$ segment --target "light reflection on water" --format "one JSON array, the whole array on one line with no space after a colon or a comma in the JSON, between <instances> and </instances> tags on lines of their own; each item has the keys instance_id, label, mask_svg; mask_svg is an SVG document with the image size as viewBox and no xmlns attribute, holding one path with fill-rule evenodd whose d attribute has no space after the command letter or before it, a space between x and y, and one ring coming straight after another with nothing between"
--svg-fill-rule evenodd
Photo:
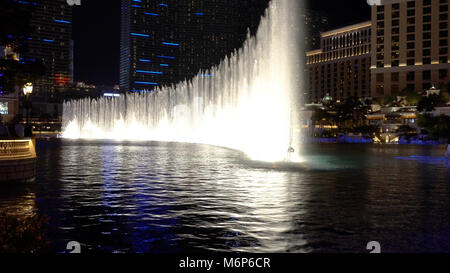
<instances>
[{"instance_id":1,"label":"light reflection on water","mask_svg":"<svg viewBox=\"0 0 450 273\"><path fill-rule=\"evenodd\" d=\"M286 166L248 161L240 152L211 146L173 143L114 143L63 141L38 142L39 165L37 183L13 193L1 193L0 207L24 207L50 216L52 228L50 232L55 251L64 251L67 241L78 240L86 251L103 252L192 252L215 251L255 252L364 252L367 241L381 241L383 251L388 252L450 252L450 237L449 170L444 164L428 164L415 160L402 160L397 157L424 156L434 158L439 157L439 148L404 146L336 145L312 145L304 148L306 162L298 166Z\"/></svg>"}]
</instances>

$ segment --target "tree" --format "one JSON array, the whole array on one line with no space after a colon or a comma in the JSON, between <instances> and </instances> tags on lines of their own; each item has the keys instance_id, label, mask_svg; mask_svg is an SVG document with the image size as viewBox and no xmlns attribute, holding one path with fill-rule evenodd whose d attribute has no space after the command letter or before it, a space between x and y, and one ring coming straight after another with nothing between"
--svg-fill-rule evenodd
<instances>
[{"instance_id":1,"label":"tree","mask_svg":"<svg viewBox=\"0 0 450 273\"><path fill-rule=\"evenodd\" d=\"M434 110L436 106L437 106L444 103L444 102L440 95L434 94L432 94L426 97L422 97L422 98L419 102L417 107L418 111L423 112L423 111L430 112Z\"/></svg>"},{"instance_id":2,"label":"tree","mask_svg":"<svg viewBox=\"0 0 450 273\"><path fill-rule=\"evenodd\" d=\"M450 116L442 115L436 117L430 114L422 114L424 115L419 115L418 122L417 121L418 126L426 130L427 134L432 138L437 139L445 139L448 143L450 140Z\"/></svg>"},{"instance_id":3,"label":"tree","mask_svg":"<svg viewBox=\"0 0 450 273\"><path fill-rule=\"evenodd\" d=\"M5 60L0 60L0 71L3 75L3 77L0 77L0 85L5 93L10 93L15 91L15 86L22 86L29 82L35 82L41 78L45 73L45 67L41 61L37 60L33 62L24 63L13 60L3 59Z\"/></svg>"},{"instance_id":4,"label":"tree","mask_svg":"<svg viewBox=\"0 0 450 273\"><path fill-rule=\"evenodd\" d=\"M411 106L415 106L418 105L419 101L421 100L422 96L410 88L406 88L399 94L402 96L403 96L407 104Z\"/></svg>"},{"instance_id":5,"label":"tree","mask_svg":"<svg viewBox=\"0 0 450 273\"><path fill-rule=\"evenodd\" d=\"M440 92L440 95L444 103L450 103L450 84L445 84L447 85L444 85Z\"/></svg>"}]
</instances>

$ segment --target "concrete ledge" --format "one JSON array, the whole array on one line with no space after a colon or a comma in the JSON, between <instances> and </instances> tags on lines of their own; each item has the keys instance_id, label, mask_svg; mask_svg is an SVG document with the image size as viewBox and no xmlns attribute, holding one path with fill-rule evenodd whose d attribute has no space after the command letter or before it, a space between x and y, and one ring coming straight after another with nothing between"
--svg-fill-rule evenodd
<instances>
[{"instance_id":1,"label":"concrete ledge","mask_svg":"<svg viewBox=\"0 0 450 273\"><path fill-rule=\"evenodd\" d=\"M36 173L36 158L32 158L30 159L4 160L0 161L0 184L8 182L25 182L34 180Z\"/></svg>"}]
</instances>

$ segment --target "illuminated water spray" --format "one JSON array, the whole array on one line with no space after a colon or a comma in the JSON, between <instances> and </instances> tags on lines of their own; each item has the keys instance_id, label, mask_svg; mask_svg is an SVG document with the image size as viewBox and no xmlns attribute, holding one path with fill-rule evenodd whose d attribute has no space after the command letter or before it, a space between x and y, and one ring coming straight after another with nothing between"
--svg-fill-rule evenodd
<instances>
[{"instance_id":1,"label":"illuminated water spray","mask_svg":"<svg viewBox=\"0 0 450 273\"><path fill-rule=\"evenodd\" d=\"M209 144L241 150L253 159L267 161L298 160L298 126L296 109L300 99L297 95L301 87L300 48L297 34L301 32L300 15L297 5L300 0L273 0L261 22L256 36L249 37L241 49L223 60L220 65L214 67L189 81L182 82L173 87L160 88L151 93L143 93L128 94L119 98L102 98L95 100L87 99L65 102L63 116L63 137L76 139L153 140Z\"/></svg>"}]
</instances>

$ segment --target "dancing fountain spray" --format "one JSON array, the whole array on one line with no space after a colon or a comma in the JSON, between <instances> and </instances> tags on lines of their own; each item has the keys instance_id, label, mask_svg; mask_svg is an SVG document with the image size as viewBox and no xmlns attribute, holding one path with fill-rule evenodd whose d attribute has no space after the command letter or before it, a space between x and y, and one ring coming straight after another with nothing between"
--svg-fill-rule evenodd
<instances>
[{"instance_id":1,"label":"dancing fountain spray","mask_svg":"<svg viewBox=\"0 0 450 273\"><path fill-rule=\"evenodd\" d=\"M200 72L199 76L171 87L159 87L151 93L136 93L114 98L85 99L65 102L63 113L63 138L79 139L150 140L156 141L197 143L213 145L241 150L254 160L268 161L299 160L299 138L297 111L300 100L299 92L302 88L300 47L299 35L302 31L299 21L299 0L273 0L270 4L255 36L249 36L241 49L228 56L217 66L207 71Z\"/></svg>"}]
</instances>

